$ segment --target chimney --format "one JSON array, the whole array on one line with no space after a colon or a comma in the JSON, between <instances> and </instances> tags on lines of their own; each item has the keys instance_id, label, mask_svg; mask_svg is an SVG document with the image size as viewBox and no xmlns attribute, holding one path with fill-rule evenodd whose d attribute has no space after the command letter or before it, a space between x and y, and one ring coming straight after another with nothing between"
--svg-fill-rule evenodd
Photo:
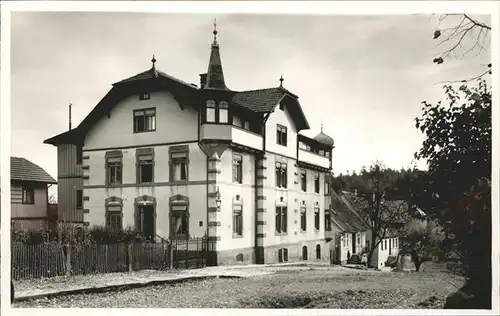
<instances>
[{"instance_id":1,"label":"chimney","mask_svg":"<svg viewBox=\"0 0 500 316\"><path fill-rule=\"evenodd\" d=\"M203 73L205 74L200 74L200 89L203 89L206 83L207 75L207 73Z\"/></svg>"},{"instance_id":2,"label":"chimney","mask_svg":"<svg viewBox=\"0 0 500 316\"><path fill-rule=\"evenodd\" d=\"M73 129L72 128L71 123L71 108L72 104L70 102L69 107L69 130Z\"/></svg>"}]
</instances>

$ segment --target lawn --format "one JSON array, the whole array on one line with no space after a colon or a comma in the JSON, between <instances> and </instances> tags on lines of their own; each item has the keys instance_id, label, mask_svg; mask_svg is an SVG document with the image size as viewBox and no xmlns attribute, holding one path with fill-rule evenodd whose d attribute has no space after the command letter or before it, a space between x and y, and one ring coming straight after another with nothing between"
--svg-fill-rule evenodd
<instances>
[{"instance_id":1,"label":"lawn","mask_svg":"<svg viewBox=\"0 0 500 316\"><path fill-rule=\"evenodd\" d=\"M347 273L339 274L336 270L320 269L293 271L282 270L270 275L228 279L214 279L195 281L172 285L153 286L116 292L64 296L48 299L40 299L15 303L13 307L41 307L132 308L136 307L143 308L351 308L355 309L368 308L442 308L445 297L463 284L461 279L445 272L382 272L353 270Z\"/></svg>"}]
</instances>

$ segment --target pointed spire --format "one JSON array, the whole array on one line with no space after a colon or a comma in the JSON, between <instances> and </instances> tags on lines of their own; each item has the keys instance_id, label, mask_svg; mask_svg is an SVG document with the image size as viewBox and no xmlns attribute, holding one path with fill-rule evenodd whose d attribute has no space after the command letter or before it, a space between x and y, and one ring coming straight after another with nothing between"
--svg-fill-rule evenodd
<instances>
[{"instance_id":1,"label":"pointed spire","mask_svg":"<svg viewBox=\"0 0 500 316\"><path fill-rule=\"evenodd\" d=\"M214 36L214 40L211 46L211 51L207 73L206 82L205 86L201 88L209 89L230 90L226 87L223 73L221 59L219 49L219 47L216 36L217 36L218 32L216 28L217 24L215 19L214 21L214 30L213 32Z\"/></svg>"},{"instance_id":2,"label":"pointed spire","mask_svg":"<svg viewBox=\"0 0 500 316\"><path fill-rule=\"evenodd\" d=\"M321 123L321 133L323 133L323 123Z\"/></svg>"},{"instance_id":3,"label":"pointed spire","mask_svg":"<svg viewBox=\"0 0 500 316\"><path fill-rule=\"evenodd\" d=\"M280 82L280 86L278 87L282 88L283 87L283 83L284 79L283 80L283 75L281 75L279 80Z\"/></svg>"},{"instance_id":4,"label":"pointed spire","mask_svg":"<svg viewBox=\"0 0 500 316\"><path fill-rule=\"evenodd\" d=\"M217 35L218 33L217 28L217 24L216 19L214 19L214 23L213 24L214 28L213 32L214 38L212 46L213 44L213 46L217 46L218 45L217 42Z\"/></svg>"},{"instance_id":5,"label":"pointed spire","mask_svg":"<svg viewBox=\"0 0 500 316\"><path fill-rule=\"evenodd\" d=\"M156 59L154 54L153 53L153 58L151 59L152 65L152 69L155 69L155 64L157 60Z\"/></svg>"}]
</instances>

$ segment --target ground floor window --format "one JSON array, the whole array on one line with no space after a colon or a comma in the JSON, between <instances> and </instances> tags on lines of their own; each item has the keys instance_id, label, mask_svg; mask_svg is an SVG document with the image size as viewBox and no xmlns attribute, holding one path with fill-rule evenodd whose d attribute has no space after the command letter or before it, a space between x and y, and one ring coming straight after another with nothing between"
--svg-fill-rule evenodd
<instances>
[{"instance_id":1,"label":"ground floor window","mask_svg":"<svg viewBox=\"0 0 500 316\"><path fill-rule=\"evenodd\" d=\"M316 246L316 258L317 260L321 259L321 247L318 243Z\"/></svg>"},{"instance_id":2,"label":"ground floor window","mask_svg":"<svg viewBox=\"0 0 500 316\"><path fill-rule=\"evenodd\" d=\"M307 246L303 246L302 249L302 260L306 261L307 259L308 261L308 251Z\"/></svg>"},{"instance_id":3,"label":"ground floor window","mask_svg":"<svg viewBox=\"0 0 500 316\"><path fill-rule=\"evenodd\" d=\"M283 262L288 262L288 249L286 248L282 248L278 250L278 262L282 263Z\"/></svg>"},{"instance_id":4,"label":"ground floor window","mask_svg":"<svg viewBox=\"0 0 500 316\"><path fill-rule=\"evenodd\" d=\"M105 203L105 207L106 227L108 230L119 231L123 230L123 203L121 198L117 197L111 197L106 199Z\"/></svg>"},{"instance_id":5,"label":"ground floor window","mask_svg":"<svg viewBox=\"0 0 500 316\"><path fill-rule=\"evenodd\" d=\"M189 236L189 201L187 197L179 195L170 198L170 238L175 239L187 239Z\"/></svg>"}]
</instances>

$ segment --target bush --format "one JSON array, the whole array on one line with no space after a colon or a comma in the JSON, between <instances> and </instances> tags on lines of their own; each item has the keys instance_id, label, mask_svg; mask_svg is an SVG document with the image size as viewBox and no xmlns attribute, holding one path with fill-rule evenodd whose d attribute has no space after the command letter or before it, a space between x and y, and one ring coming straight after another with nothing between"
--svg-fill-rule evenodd
<instances>
[{"instance_id":1,"label":"bush","mask_svg":"<svg viewBox=\"0 0 500 316\"><path fill-rule=\"evenodd\" d=\"M53 242L57 242L65 244L106 244L129 243L143 243L148 241L137 232L134 228L128 227L120 231L116 231L110 230L103 226L94 226L88 229L84 229L79 227L60 225L57 231L55 230L41 229L28 231L13 229L11 231L11 243L20 243L28 245L34 245Z\"/></svg>"}]
</instances>

